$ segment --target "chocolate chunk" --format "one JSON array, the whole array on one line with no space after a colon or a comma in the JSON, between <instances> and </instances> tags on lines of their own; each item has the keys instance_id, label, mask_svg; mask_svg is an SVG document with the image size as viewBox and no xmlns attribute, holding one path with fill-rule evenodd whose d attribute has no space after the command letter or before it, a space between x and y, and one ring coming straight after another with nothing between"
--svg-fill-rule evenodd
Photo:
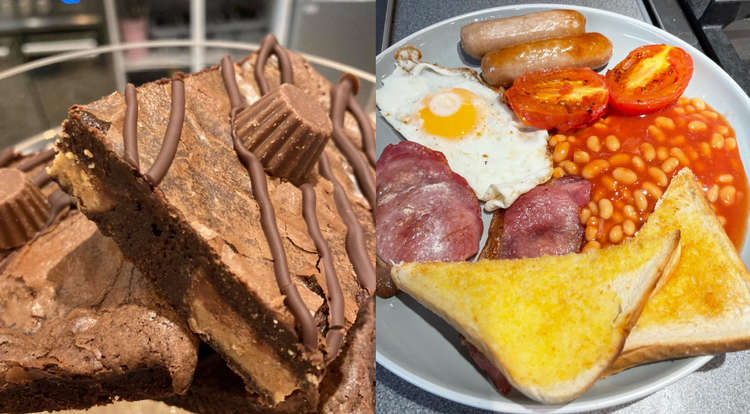
<instances>
[{"instance_id":1,"label":"chocolate chunk","mask_svg":"<svg viewBox=\"0 0 750 414\"><path fill-rule=\"evenodd\" d=\"M256 155L268 174L290 181L296 185L302 184L319 158L332 133L332 125L327 115L317 102L307 95L299 88L290 84L284 84L263 97L252 105L241 110L235 119L235 132L244 146Z\"/></svg>"},{"instance_id":2,"label":"chocolate chunk","mask_svg":"<svg viewBox=\"0 0 750 414\"><path fill-rule=\"evenodd\" d=\"M46 199L40 190L17 169L0 169L0 250L8 249L21 246L33 237L46 224L49 208Z\"/></svg>"}]
</instances>

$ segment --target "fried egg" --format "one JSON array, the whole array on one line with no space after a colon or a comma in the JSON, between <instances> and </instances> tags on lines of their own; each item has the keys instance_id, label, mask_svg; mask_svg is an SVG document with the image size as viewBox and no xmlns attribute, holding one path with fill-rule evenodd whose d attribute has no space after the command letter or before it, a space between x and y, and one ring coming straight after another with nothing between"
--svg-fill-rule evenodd
<instances>
[{"instance_id":1,"label":"fried egg","mask_svg":"<svg viewBox=\"0 0 750 414\"><path fill-rule=\"evenodd\" d=\"M480 200L485 201L485 209L489 211L510 206L519 196L551 177L553 165L547 150L547 132L523 125L500 99L498 92L482 84L477 74L469 68L445 68L438 65L421 62L421 54L416 48L407 47L395 52L396 67L393 73L382 79L382 84L376 93L377 106L386 119L405 139L419 143L444 154L451 168L465 178Z\"/></svg>"}]
</instances>

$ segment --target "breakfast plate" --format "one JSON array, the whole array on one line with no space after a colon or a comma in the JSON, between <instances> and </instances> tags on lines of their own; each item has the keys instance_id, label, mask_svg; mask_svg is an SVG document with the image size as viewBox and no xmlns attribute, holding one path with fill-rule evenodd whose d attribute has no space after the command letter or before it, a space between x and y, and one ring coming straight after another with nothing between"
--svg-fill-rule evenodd
<instances>
[{"instance_id":1,"label":"breakfast plate","mask_svg":"<svg viewBox=\"0 0 750 414\"><path fill-rule=\"evenodd\" d=\"M436 395L477 408L520 413L541 411L560 412L575 412L599 409L629 402L654 392L695 371L712 358L708 356L668 361L639 366L598 381L582 396L565 405L544 405L534 402L514 390L509 396L502 396L472 363L460 342L458 333L440 318L406 295L400 294L393 298L377 300L377 361L402 378ZM684 96L701 98L722 114L735 130L740 154L747 175L750 150L746 138L750 132L750 100L742 90L719 66L693 47L676 37L641 21L598 9L539 4L493 8L455 17L428 27L403 39L378 55L376 61L378 84L395 69L394 52L405 45L413 46L421 50L423 61L436 63L445 67L469 67L479 71L479 62L465 55L461 50L459 32L462 26L475 21L511 16L552 9L568 8L577 10L587 18L586 31L604 33L613 43L613 54L608 67L614 66L632 50L642 45L663 43L681 47L691 55L694 63L694 73ZM379 113L377 119L378 136L377 145L378 154L389 144L398 143L402 138ZM484 233L479 246L484 246L491 215L483 211ZM745 263L750 262L750 249L746 233L741 256Z\"/></svg>"}]
</instances>

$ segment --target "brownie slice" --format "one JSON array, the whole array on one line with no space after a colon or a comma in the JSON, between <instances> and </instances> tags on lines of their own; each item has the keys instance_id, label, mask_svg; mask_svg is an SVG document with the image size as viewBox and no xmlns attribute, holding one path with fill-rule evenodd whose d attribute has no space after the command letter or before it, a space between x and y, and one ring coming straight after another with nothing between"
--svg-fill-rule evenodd
<instances>
[{"instance_id":1,"label":"brownie slice","mask_svg":"<svg viewBox=\"0 0 750 414\"><path fill-rule=\"evenodd\" d=\"M96 225L78 211L72 211L21 247L9 252L0 262L0 412L30 412L88 407L112 402L116 399L133 400L164 397L185 392L190 385L197 360L197 340L171 306L154 293L153 284L122 256L116 244L98 231ZM51 183L43 187L43 194L50 195L58 186ZM38 176L44 166L40 166L28 172L27 177Z\"/></svg>"},{"instance_id":2,"label":"brownie slice","mask_svg":"<svg viewBox=\"0 0 750 414\"><path fill-rule=\"evenodd\" d=\"M321 413L355 413L359 414L374 413L375 400L374 391L374 362L375 340L374 303L372 299L361 311L354 326L350 329L345 346L340 357L329 367L328 372L320 385L321 396L318 406L314 411ZM246 393L241 378L231 371L217 354L210 352L200 357L193 384L186 394L165 399L166 404L181 407L190 411L202 414L232 414L236 413L279 414L285 413L292 414L306 412L312 409L299 399L289 398L274 408L268 408L258 405L255 399Z\"/></svg>"},{"instance_id":3,"label":"brownie slice","mask_svg":"<svg viewBox=\"0 0 750 414\"><path fill-rule=\"evenodd\" d=\"M72 107L63 128L52 173L73 194L81 210L98 225L101 231L115 240L127 258L152 279L159 290L198 335L226 360L230 368L242 377L250 394L257 395L260 404L274 406L289 398L301 398L310 407L317 407L318 387L334 357L324 340L329 328L328 287L317 250L302 216L302 194L298 186L269 176L267 182L292 281L316 325L317 347L310 349L302 344L296 321L285 302L274 274L272 254L260 223L260 209L251 191L250 179L233 148L230 127L230 102L218 66L197 73L183 77L186 105L183 125L174 160L159 186L152 186L143 174L124 159L123 129L126 107L124 96L116 92L90 104ZM309 179L317 198L316 211L323 237L328 243L343 295L345 320L340 328L344 336L354 323L360 308L370 295L361 287L346 247L347 227L336 206L333 183L320 175L315 168ZM144 170L153 164L159 154L170 112L172 86L167 79L139 86L137 141L140 163ZM374 227L370 207L358 188L350 164L332 141L323 150L365 235L367 256L374 263ZM330 85L300 56L290 52L295 84L328 109ZM234 65L238 87L249 104L260 98L253 74L255 54ZM272 85L278 86L280 76L273 57L264 70ZM353 144L362 148L355 120L348 116L346 121Z\"/></svg>"}]
</instances>

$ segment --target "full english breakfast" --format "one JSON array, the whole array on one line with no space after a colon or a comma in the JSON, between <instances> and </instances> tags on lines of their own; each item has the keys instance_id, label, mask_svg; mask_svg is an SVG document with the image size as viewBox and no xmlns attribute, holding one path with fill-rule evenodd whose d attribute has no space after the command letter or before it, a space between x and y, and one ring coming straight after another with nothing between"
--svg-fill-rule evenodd
<instances>
[{"instance_id":1,"label":"full english breakfast","mask_svg":"<svg viewBox=\"0 0 750 414\"><path fill-rule=\"evenodd\" d=\"M701 98L682 96L691 80L694 66L690 54L677 46L661 44L639 46L605 72L615 46L602 34L585 32L585 16L570 10L553 10L466 24L460 31L462 52L481 60L480 75L470 67L448 68L426 58L413 45L396 50L394 72L384 77L376 95L379 112L407 142L387 146L378 161L376 215L378 296L389 297L403 290L461 332L470 357L501 393L510 392L510 386L542 403L564 403L579 397L599 378L647 362L750 348L750 324L740 311L750 303L750 275L736 251L744 241L748 209L748 183L738 148L738 138L728 121ZM483 224L477 220L481 208L493 215L483 247L479 245Z\"/></svg>"}]
</instances>

